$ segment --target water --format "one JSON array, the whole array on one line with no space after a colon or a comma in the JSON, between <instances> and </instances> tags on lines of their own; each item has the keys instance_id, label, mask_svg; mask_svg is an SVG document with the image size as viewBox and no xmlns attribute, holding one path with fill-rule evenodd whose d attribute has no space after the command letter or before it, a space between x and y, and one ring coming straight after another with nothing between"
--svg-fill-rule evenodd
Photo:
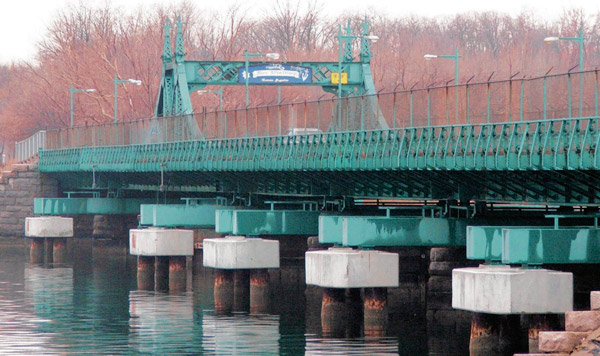
<instances>
[{"instance_id":1,"label":"water","mask_svg":"<svg viewBox=\"0 0 600 356\"><path fill-rule=\"evenodd\" d=\"M213 277L210 270L204 269L188 279L189 291L175 294L136 291L136 261L134 257L100 247L93 247L89 241L76 243L70 241L73 263L64 265L30 266L27 261L27 251L21 240L17 244L0 246L0 355L31 354L39 355L76 354L149 354L266 355L288 354L292 355L349 354L365 355L386 354L421 355L438 353L428 349L427 325L424 308L408 306L407 310L390 314L390 334L386 337L331 339L320 336L319 296L304 295L302 270L296 266L285 267L273 281L275 291L273 312L268 315L251 315L240 313L224 316L215 314L212 289Z\"/></svg>"}]
</instances>

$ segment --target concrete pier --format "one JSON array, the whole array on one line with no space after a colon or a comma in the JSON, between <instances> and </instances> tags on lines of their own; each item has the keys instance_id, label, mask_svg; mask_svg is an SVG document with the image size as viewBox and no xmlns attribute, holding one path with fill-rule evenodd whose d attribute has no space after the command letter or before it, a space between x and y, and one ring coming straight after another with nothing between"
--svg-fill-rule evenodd
<instances>
[{"instance_id":1,"label":"concrete pier","mask_svg":"<svg viewBox=\"0 0 600 356\"><path fill-rule=\"evenodd\" d=\"M145 258L140 260L139 257L155 258L154 265L154 289L157 291L180 291L186 289L187 279L186 256L193 256L194 251L193 240L193 232L189 230L156 228L148 228L146 229L134 229L130 230L129 242L130 254L138 256L138 278L143 279L138 281L138 286L142 289L148 288L148 280L151 274L149 270L151 263Z\"/></svg>"},{"instance_id":2,"label":"concrete pier","mask_svg":"<svg viewBox=\"0 0 600 356\"><path fill-rule=\"evenodd\" d=\"M30 241L30 261L29 259L30 264L40 264L44 263L44 239L42 238L31 238Z\"/></svg>"},{"instance_id":3,"label":"concrete pier","mask_svg":"<svg viewBox=\"0 0 600 356\"><path fill-rule=\"evenodd\" d=\"M497 355L506 356L511 356L520 349L519 335L520 329L519 315L500 315L481 313L473 313L472 320L469 348L471 356Z\"/></svg>"},{"instance_id":4,"label":"concrete pier","mask_svg":"<svg viewBox=\"0 0 600 356\"><path fill-rule=\"evenodd\" d=\"M249 295L249 307L250 313L257 314L267 313L270 307L271 292L268 268L279 268L280 264L279 257L279 241L256 238L247 238L240 236L228 236L224 238L208 239L203 240L203 266L215 268L215 308L219 308L223 311L246 308L246 295ZM248 280L245 273L249 273Z\"/></svg>"},{"instance_id":5,"label":"concrete pier","mask_svg":"<svg viewBox=\"0 0 600 356\"><path fill-rule=\"evenodd\" d=\"M322 292L321 317L321 327L323 336L328 337L341 337L345 336L348 312L346 307L345 298L345 289L337 288L323 288Z\"/></svg>"},{"instance_id":6,"label":"concrete pier","mask_svg":"<svg viewBox=\"0 0 600 356\"><path fill-rule=\"evenodd\" d=\"M331 248L327 250L308 251L305 255L306 284L323 287L323 294L321 314L322 331L324 336L343 336L350 322L347 316L361 313L352 312L352 306L360 297L360 289L364 288L363 310L365 335L385 335L388 322L387 293L387 287L398 287L399 283L398 271L399 259L398 254L386 252L369 250L357 250L350 248ZM350 300L346 301L346 289L350 290L348 294Z\"/></svg>"},{"instance_id":7,"label":"concrete pier","mask_svg":"<svg viewBox=\"0 0 600 356\"><path fill-rule=\"evenodd\" d=\"M251 287L250 276L250 270L246 269L239 269L237 270L233 270L234 290L233 307L233 311L248 311L250 308L250 291Z\"/></svg>"},{"instance_id":8,"label":"concrete pier","mask_svg":"<svg viewBox=\"0 0 600 356\"><path fill-rule=\"evenodd\" d=\"M482 265L475 268L455 268L452 273L452 304L454 308L473 312L470 340L470 355L511 355L520 349L526 349L526 346L520 347L519 336L515 331L520 331L519 316L523 314L561 314L573 309L573 274L543 269L532 269L503 266ZM535 316L528 337L530 344L534 350L540 327L547 327L547 321L535 322Z\"/></svg>"},{"instance_id":9,"label":"concrete pier","mask_svg":"<svg viewBox=\"0 0 600 356\"><path fill-rule=\"evenodd\" d=\"M137 261L137 285L139 290L154 290L154 279L155 261L155 257L143 256L138 256Z\"/></svg>"},{"instance_id":10,"label":"concrete pier","mask_svg":"<svg viewBox=\"0 0 600 356\"><path fill-rule=\"evenodd\" d=\"M155 259L154 287L155 291L165 292L169 290L169 257L165 256L156 256Z\"/></svg>"},{"instance_id":11,"label":"concrete pier","mask_svg":"<svg viewBox=\"0 0 600 356\"><path fill-rule=\"evenodd\" d=\"M250 314L263 314L268 313L270 306L270 278L267 269L252 269L250 272Z\"/></svg>"},{"instance_id":12,"label":"concrete pier","mask_svg":"<svg viewBox=\"0 0 600 356\"><path fill-rule=\"evenodd\" d=\"M214 273L214 293L215 311L219 314L225 314L229 313L233 310L234 298L234 284L233 271L224 269L216 269Z\"/></svg>"},{"instance_id":13,"label":"concrete pier","mask_svg":"<svg viewBox=\"0 0 600 356\"><path fill-rule=\"evenodd\" d=\"M67 239L65 238L54 238L52 241L53 249L52 247L53 253L52 251L53 261L55 263L65 263L67 258Z\"/></svg>"},{"instance_id":14,"label":"concrete pier","mask_svg":"<svg viewBox=\"0 0 600 356\"><path fill-rule=\"evenodd\" d=\"M387 288L364 288L364 330L365 336L385 336L388 324L388 315L387 292Z\"/></svg>"},{"instance_id":15,"label":"concrete pier","mask_svg":"<svg viewBox=\"0 0 600 356\"><path fill-rule=\"evenodd\" d=\"M169 291L175 292L178 291L185 291L187 279L186 258L185 256L169 256L169 274L168 278L169 282Z\"/></svg>"},{"instance_id":16,"label":"concrete pier","mask_svg":"<svg viewBox=\"0 0 600 356\"><path fill-rule=\"evenodd\" d=\"M60 263L64 263L66 259L66 237L73 237L73 218L68 218L51 216L49 217L44 216L42 217L27 217L25 220L25 236L33 238L30 247L30 261L35 264L42 263L51 263L55 262ZM56 251L56 257L53 256Z\"/></svg>"}]
</instances>

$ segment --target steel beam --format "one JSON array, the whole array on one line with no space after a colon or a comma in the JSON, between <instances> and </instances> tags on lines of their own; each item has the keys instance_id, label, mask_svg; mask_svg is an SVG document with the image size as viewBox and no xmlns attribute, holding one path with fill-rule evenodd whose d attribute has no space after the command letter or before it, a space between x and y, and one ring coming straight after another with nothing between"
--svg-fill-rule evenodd
<instances>
[{"instance_id":1,"label":"steel beam","mask_svg":"<svg viewBox=\"0 0 600 356\"><path fill-rule=\"evenodd\" d=\"M563 263L567 264L574 263L600 263L600 236L597 229L586 227L574 227L555 229L543 229L535 228L524 228L502 229L503 246L502 257L502 263L509 264L546 264Z\"/></svg>"},{"instance_id":2,"label":"steel beam","mask_svg":"<svg viewBox=\"0 0 600 356\"><path fill-rule=\"evenodd\" d=\"M365 247L384 246L464 246L466 239L466 225L472 221L465 219L452 219L417 217L392 217L370 216L324 216L320 218L319 243L332 243L347 246Z\"/></svg>"},{"instance_id":3,"label":"steel beam","mask_svg":"<svg viewBox=\"0 0 600 356\"><path fill-rule=\"evenodd\" d=\"M91 214L100 214L104 215L119 214L140 214L140 205L154 202L156 199L109 198L34 198L34 214L47 215L68 215Z\"/></svg>"},{"instance_id":4,"label":"steel beam","mask_svg":"<svg viewBox=\"0 0 600 356\"><path fill-rule=\"evenodd\" d=\"M467 259L484 260L491 262L500 262L506 264L527 264L536 265L558 263L600 263L600 237L597 229L590 227L568 227L562 228L527 226L514 227L500 226L468 226L467 231Z\"/></svg>"},{"instance_id":5,"label":"steel beam","mask_svg":"<svg viewBox=\"0 0 600 356\"><path fill-rule=\"evenodd\" d=\"M318 211L290 210L261 210L239 209L219 209L216 213L216 225L215 229L217 233L227 233L235 235L248 235L252 236L265 235L314 235L318 234Z\"/></svg>"},{"instance_id":6,"label":"steel beam","mask_svg":"<svg viewBox=\"0 0 600 356\"><path fill-rule=\"evenodd\" d=\"M149 225L159 227L215 227L215 215L216 211L219 206L214 204L196 204L192 205L184 204L142 204L140 211L140 225Z\"/></svg>"}]
</instances>

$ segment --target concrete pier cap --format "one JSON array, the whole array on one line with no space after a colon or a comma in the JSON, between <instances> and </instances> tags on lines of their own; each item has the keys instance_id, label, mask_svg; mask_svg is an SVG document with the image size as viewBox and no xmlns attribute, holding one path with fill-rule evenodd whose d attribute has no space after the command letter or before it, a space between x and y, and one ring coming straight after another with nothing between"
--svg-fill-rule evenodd
<instances>
[{"instance_id":1,"label":"concrete pier cap","mask_svg":"<svg viewBox=\"0 0 600 356\"><path fill-rule=\"evenodd\" d=\"M203 239L203 266L221 269L255 269L280 268L279 253L279 241L256 238L247 238L243 236L226 236L225 238L207 239Z\"/></svg>"},{"instance_id":2,"label":"concrete pier cap","mask_svg":"<svg viewBox=\"0 0 600 356\"><path fill-rule=\"evenodd\" d=\"M73 219L69 218L53 216L44 217L27 217L25 220L25 236L28 237L50 238L57 237L55 238L69 237L73 237Z\"/></svg>"},{"instance_id":3,"label":"concrete pier cap","mask_svg":"<svg viewBox=\"0 0 600 356\"><path fill-rule=\"evenodd\" d=\"M129 234L130 254L140 256L193 256L194 252L194 247L193 230L158 228L151 227L143 229L131 229Z\"/></svg>"},{"instance_id":4,"label":"concrete pier cap","mask_svg":"<svg viewBox=\"0 0 600 356\"><path fill-rule=\"evenodd\" d=\"M452 274L452 308L482 313L495 314L518 314L523 313L530 314L563 313L573 310L573 277L572 273L541 269L530 269L518 267L482 265L478 267L453 269Z\"/></svg>"},{"instance_id":5,"label":"concrete pier cap","mask_svg":"<svg viewBox=\"0 0 600 356\"><path fill-rule=\"evenodd\" d=\"M373 250L360 250L349 248L331 248L327 250L311 251L305 253L305 262L306 284L329 288L360 288L399 287L399 258L398 254Z\"/></svg>"}]
</instances>

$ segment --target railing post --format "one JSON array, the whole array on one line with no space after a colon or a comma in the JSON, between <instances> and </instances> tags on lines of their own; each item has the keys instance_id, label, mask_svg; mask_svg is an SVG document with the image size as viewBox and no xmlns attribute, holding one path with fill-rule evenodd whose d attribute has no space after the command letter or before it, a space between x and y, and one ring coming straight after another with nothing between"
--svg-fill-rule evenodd
<instances>
[{"instance_id":1,"label":"railing post","mask_svg":"<svg viewBox=\"0 0 600 356\"><path fill-rule=\"evenodd\" d=\"M410 110L409 108L410 116L410 127L414 127L413 112L413 92L411 88L410 93Z\"/></svg>"},{"instance_id":2,"label":"railing post","mask_svg":"<svg viewBox=\"0 0 600 356\"><path fill-rule=\"evenodd\" d=\"M466 123L469 124L470 122L470 115L469 111L470 103L470 94L469 85L467 82L465 87L466 93Z\"/></svg>"},{"instance_id":3,"label":"railing post","mask_svg":"<svg viewBox=\"0 0 600 356\"><path fill-rule=\"evenodd\" d=\"M570 119L572 116L572 97L571 78L571 73L569 73L567 74L568 86L568 113Z\"/></svg>"},{"instance_id":4,"label":"railing post","mask_svg":"<svg viewBox=\"0 0 600 356\"><path fill-rule=\"evenodd\" d=\"M599 115L599 107L598 103L599 99L599 84L598 71L596 68L595 73L595 85L594 89L595 103L595 117L598 117Z\"/></svg>"},{"instance_id":5,"label":"railing post","mask_svg":"<svg viewBox=\"0 0 600 356\"><path fill-rule=\"evenodd\" d=\"M360 116L361 123L360 127L361 131L364 131L364 111L365 107L364 106L365 101L365 97L363 94L361 97L361 113L360 111L361 118Z\"/></svg>"},{"instance_id":6,"label":"railing post","mask_svg":"<svg viewBox=\"0 0 600 356\"><path fill-rule=\"evenodd\" d=\"M524 79L521 80L520 91L520 121L523 121L524 119Z\"/></svg>"},{"instance_id":7,"label":"railing post","mask_svg":"<svg viewBox=\"0 0 600 356\"><path fill-rule=\"evenodd\" d=\"M487 111L486 122L489 124L491 120L491 98L490 83L488 80L487 85Z\"/></svg>"},{"instance_id":8,"label":"railing post","mask_svg":"<svg viewBox=\"0 0 600 356\"><path fill-rule=\"evenodd\" d=\"M547 76L544 76L543 81L543 119L546 120L547 118Z\"/></svg>"},{"instance_id":9,"label":"railing post","mask_svg":"<svg viewBox=\"0 0 600 356\"><path fill-rule=\"evenodd\" d=\"M396 128L397 113L396 112L396 94L397 96L396 90L394 90L393 97L393 112L392 110L393 118L392 127L395 128Z\"/></svg>"},{"instance_id":10,"label":"railing post","mask_svg":"<svg viewBox=\"0 0 600 356\"><path fill-rule=\"evenodd\" d=\"M446 120L446 124L449 125L449 88L446 82L445 93L445 108Z\"/></svg>"},{"instance_id":11,"label":"railing post","mask_svg":"<svg viewBox=\"0 0 600 356\"><path fill-rule=\"evenodd\" d=\"M508 122L512 122L512 76L509 80L509 92L508 109Z\"/></svg>"},{"instance_id":12,"label":"railing post","mask_svg":"<svg viewBox=\"0 0 600 356\"><path fill-rule=\"evenodd\" d=\"M431 110L430 93L430 88L427 88L427 126L431 126Z\"/></svg>"},{"instance_id":13,"label":"railing post","mask_svg":"<svg viewBox=\"0 0 600 356\"><path fill-rule=\"evenodd\" d=\"M321 128L321 102L319 99L317 102L317 128L322 131Z\"/></svg>"}]
</instances>

